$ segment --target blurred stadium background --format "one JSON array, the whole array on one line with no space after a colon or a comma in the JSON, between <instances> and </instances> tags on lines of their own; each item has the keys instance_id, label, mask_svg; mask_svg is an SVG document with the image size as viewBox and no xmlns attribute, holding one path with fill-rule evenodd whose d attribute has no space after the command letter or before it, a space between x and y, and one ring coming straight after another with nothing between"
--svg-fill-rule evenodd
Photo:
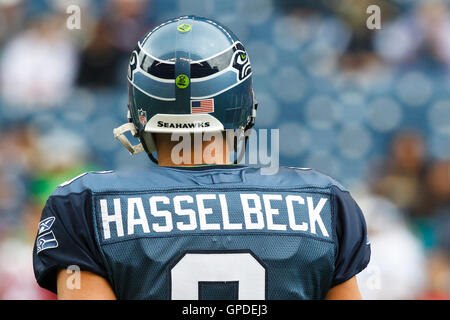
<instances>
[{"instance_id":1,"label":"blurred stadium background","mask_svg":"<svg viewBox=\"0 0 450 320\"><path fill-rule=\"evenodd\" d=\"M127 100L126 73L128 56L138 40L148 29L169 18L189 14L211 17L230 27L246 45L252 62L255 90L260 103L257 128L280 128L280 165L315 168L334 177L350 188L366 215L373 254L370 266L357 277L364 299L450 299L450 1L428 1L400 0L395 1L357 0L298 1L294 0L98 0L0 0L0 299L55 299L54 295L38 288L32 272L31 251L41 211L46 199L58 184L88 170L129 169L154 165L142 154L133 159L113 138L112 129L125 121ZM371 3L381 6L382 30L368 30L366 9ZM68 30L66 7L73 4L81 6L81 30Z\"/></svg>"}]
</instances>

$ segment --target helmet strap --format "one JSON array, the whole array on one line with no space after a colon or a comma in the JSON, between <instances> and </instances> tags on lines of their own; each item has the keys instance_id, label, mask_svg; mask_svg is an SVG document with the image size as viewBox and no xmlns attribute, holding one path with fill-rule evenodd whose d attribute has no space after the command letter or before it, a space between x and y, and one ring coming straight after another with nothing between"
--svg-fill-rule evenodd
<instances>
[{"instance_id":1,"label":"helmet strap","mask_svg":"<svg viewBox=\"0 0 450 320\"><path fill-rule=\"evenodd\" d=\"M235 162L232 163L237 164L241 161L245 154L248 141L251 132L250 130L250 134L247 134L247 131L252 129L254 127L256 120L256 116L258 105L258 103L256 99L254 91L252 89L253 97L253 104L252 113L248 122L243 130L244 139L243 146L240 153L234 161ZM234 143L234 150L237 150L237 144L238 140L239 139L235 138Z\"/></svg>"},{"instance_id":2,"label":"helmet strap","mask_svg":"<svg viewBox=\"0 0 450 320\"><path fill-rule=\"evenodd\" d=\"M152 150L153 152L156 148L156 146L153 138L151 133L149 133L145 136L144 137L142 133L139 137L139 139L143 147L149 158L152 162L158 165L158 159L153 155ZM150 148L148 147L147 142L150 144Z\"/></svg>"}]
</instances>

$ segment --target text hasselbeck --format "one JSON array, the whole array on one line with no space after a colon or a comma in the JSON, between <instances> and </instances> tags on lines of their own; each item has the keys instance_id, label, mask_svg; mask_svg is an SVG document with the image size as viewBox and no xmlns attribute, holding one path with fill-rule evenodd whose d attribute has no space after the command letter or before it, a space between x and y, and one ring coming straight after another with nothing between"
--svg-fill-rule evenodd
<instances>
[{"instance_id":1,"label":"text hasselbeck","mask_svg":"<svg viewBox=\"0 0 450 320\"><path fill-rule=\"evenodd\" d=\"M99 198L99 203L104 240L139 234L182 232L198 232L224 230L261 230L299 232L305 232L327 238L331 235L325 226L321 214L329 199L325 197L315 197L298 194L269 194L243 193L231 195L222 193L212 194L195 194L197 195L180 194L169 196L159 195L135 197L117 197Z\"/></svg>"}]
</instances>

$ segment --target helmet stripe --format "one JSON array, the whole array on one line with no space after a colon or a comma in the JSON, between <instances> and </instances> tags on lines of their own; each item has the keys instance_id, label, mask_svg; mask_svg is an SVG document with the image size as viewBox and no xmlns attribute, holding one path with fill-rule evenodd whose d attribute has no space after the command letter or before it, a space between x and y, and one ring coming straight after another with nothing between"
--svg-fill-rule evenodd
<instances>
[{"instance_id":1,"label":"helmet stripe","mask_svg":"<svg viewBox=\"0 0 450 320\"><path fill-rule=\"evenodd\" d=\"M180 110L186 108L186 112L187 114L190 107L191 91L190 76L191 78L190 66L191 56L190 58L191 46L191 37L196 28L192 28L193 22L189 19L187 19L182 21L177 29L175 48L183 48L183 50L177 50L175 54L175 94L176 102L180 109ZM180 26L189 26L188 31L181 31Z\"/></svg>"}]
</instances>

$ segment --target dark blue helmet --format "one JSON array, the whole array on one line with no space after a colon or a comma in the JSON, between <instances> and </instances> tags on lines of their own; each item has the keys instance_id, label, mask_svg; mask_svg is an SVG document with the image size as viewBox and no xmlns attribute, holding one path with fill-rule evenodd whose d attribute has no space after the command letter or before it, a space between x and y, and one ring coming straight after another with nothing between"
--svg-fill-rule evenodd
<instances>
[{"instance_id":1,"label":"dark blue helmet","mask_svg":"<svg viewBox=\"0 0 450 320\"><path fill-rule=\"evenodd\" d=\"M183 16L164 22L146 34L138 43L131 55L128 71L129 111L128 117L130 122L114 130L114 135L132 154L145 150L149 153L155 150L151 133L187 133L221 131L227 129L250 129L254 124L257 106L252 85L252 72L249 57L242 43L229 29L212 20L194 16ZM142 142L138 145L133 147L123 133L129 131Z\"/></svg>"}]
</instances>

